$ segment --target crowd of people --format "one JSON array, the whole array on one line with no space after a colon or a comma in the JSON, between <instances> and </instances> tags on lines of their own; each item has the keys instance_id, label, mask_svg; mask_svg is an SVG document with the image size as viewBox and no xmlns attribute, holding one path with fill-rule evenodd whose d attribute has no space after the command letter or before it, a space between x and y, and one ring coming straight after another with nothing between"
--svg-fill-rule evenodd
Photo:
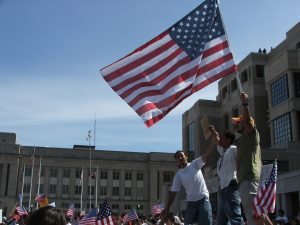
<instances>
[{"instance_id":1,"label":"crowd of people","mask_svg":"<svg viewBox=\"0 0 300 225\"><path fill-rule=\"evenodd\" d=\"M284 214L284 210L279 210L277 216L270 216L266 213L256 214L253 213L253 207L254 199L258 191L262 165L259 133L257 129L248 107L249 102L248 95L243 92L240 95L242 111L241 116L232 118L232 123L235 130L239 135L239 141L235 146L235 134L227 130L222 133L218 132L213 125L208 126L211 133L210 143L205 153L195 160L188 162L188 158L184 151L177 151L174 156L179 169L175 175L173 181L166 206L162 210L159 215L147 218L144 215L129 223L141 225L178 225L187 224L210 225L285 225L289 224L294 225L299 225L300 217L300 213L295 217L288 219ZM9 219L28 225L65 225L71 222L63 211L54 207L48 206L39 209L27 216L22 220L14 218ZM216 214L212 214L212 209L209 197L209 192L203 175L201 169L205 164L210 156L216 149L220 156L216 166L219 178L218 208ZM176 216L170 216L169 210L181 187L184 187L187 196L185 213L183 218ZM121 217L115 217L114 224L123 225L124 223ZM80 224L81 214L73 219L72 224Z\"/></svg>"}]
</instances>

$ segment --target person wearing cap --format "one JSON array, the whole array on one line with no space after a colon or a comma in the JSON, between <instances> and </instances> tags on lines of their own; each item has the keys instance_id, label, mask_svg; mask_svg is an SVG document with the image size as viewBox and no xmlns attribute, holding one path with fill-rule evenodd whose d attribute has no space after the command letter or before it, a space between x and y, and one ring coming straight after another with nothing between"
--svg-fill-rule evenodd
<instances>
[{"instance_id":1,"label":"person wearing cap","mask_svg":"<svg viewBox=\"0 0 300 225\"><path fill-rule=\"evenodd\" d=\"M215 147L217 141L214 134L211 139L211 142L205 154L194 160L190 163L188 163L188 158L183 151L177 151L174 156L179 169L175 175L173 181L171 189L169 193L168 201L164 209L161 214L163 218L162 221L163 221L167 218L170 206L171 206L178 192L180 191L181 187L184 187L187 195L187 201L185 213L184 224L191 224L212 225L212 216L211 205L209 199L209 193L202 173L201 169L205 164L208 157L212 152Z\"/></svg>"},{"instance_id":2,"label":"person wearing cap","mask_svg":"<svg viewBox=\"0 0 300 225\"><path fill-rule=\"evenodd\" d=\"M240 197L238 187L237 179L236 158L236 154L237 148L233 144L235 140L235 134L227 130L219 136L218 132L214 131L211 135L216 135L216 139L218 140L217 146L217 150L220 155L220 157L217 163L217 172L220 180L218 196L217 225L225 225L229 224L234 225L244 225L240 203Z\"/></svg>"},{"instance_id":3,"label":"person wearing cap","mask_svg":"<svg viewBox=\"0 0 300 225\"><path fill-rule=\"evenodd\" d=\"M260 138L259 133L256 128L255 123L253 119L250 114L248 106L249 99L246 93L242 92L240 96L242 107L242 114L238 117L233 117L232 122L235 129L240 135L239 142L237 148L237 157L236 161L237 167L237 179L239 186L239 190L242 204L247 221L248 225L254 225L252 206L255 197L258 189L262 164L260 144Z\"/></svg>"}]
</instances>

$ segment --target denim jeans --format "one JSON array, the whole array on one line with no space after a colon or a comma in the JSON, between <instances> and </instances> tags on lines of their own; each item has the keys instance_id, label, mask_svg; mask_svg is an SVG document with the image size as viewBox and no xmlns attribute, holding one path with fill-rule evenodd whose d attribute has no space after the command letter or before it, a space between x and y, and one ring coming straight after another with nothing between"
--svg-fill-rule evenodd
<instances>
[{"instance_id":1,"label":"denim jeans","mask_svg":"<svg viewBox=\"0 0 300 225\"><path fill-rule=\"evenodd\" d=\"M208 197L206 197L198 201L188 201L187 204L185 213L184 224L186 225L196 223L199 225L211 225L212 223L212 214L211 205Z\"/></svg>"},{"instance_id":2,"label":"denim jeans","mask_svg":"<svg viewBox=\"0 0 300 225\"><path fill-rule=\"evenodd\" d=\"M219 191L218 198L218 202L217 221L217 225L227 225L228 223L232 225L242 225L244 224L241 211L240 200L241 202L240 197L238 189L238 185L236 181L232 181L229 186Z\"/></svg>"}]
</instances>

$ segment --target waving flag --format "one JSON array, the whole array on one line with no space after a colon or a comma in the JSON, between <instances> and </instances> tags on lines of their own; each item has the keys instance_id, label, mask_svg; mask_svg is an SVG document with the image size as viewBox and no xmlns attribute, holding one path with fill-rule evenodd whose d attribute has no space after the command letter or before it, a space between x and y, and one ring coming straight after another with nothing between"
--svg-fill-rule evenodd
<instances>
[{"instance_id":1,"label":"waving flag","mask_svg":"<svg viewBox=\"0 0 300 225\"><path fill-rule=\"evenodd\" d=\"M95 209L93 209L83 217L79 223L79 225L94 225L96 224L96 220L98 211L95 207Z\"/></svg>"},{"instance_id":2,"label":"waving flag","mask_svg":"<svg viewBox=\"0 0 300 225\"><path fill-rule=\"evenodd\" d=\"M203 88L209 84L235 71L236 67L230 50L219 9L218 0L205 0L202 4L164 32L123 58L100 70L105 80L118 95L135 110L135 111L143 120L145 125L149 127L160 120L182 101L195 92Z\"/></svg>"},{"instance_id":3,"label":"waving flag","mask_svg":"<svg viewBox=\"0 0 300 225\"><path fill-rule=\"evenodd\" d=\"M106 198L104 202L100 207L100 208L99 212L97 216L97 225L115 225L110 208L108 204L107 200Z\"/></svg>"},{"instance_id":4,"label":"waving flag","mask_svg":"<svg viewBox=\"0 0 300 225\"><path fill-rule=\"evenodd\" d=\"M16 210L18 214L22 217L23 216L27 216L28 214L26 210L23 206L18 206L20 207L16 207Z\"/></svg>"},{"instance_id":5,"label":"waving flag","mask_svg":"<svg viewBox=\"0 0 300 225\"><path fill-rule=\"evenodd\" d=\"M268 213L273 213L275 210L276 196L276 192L277 170L277 164L276 160L273 164L265 165L262 167L260 183L259 187L258 192L254 200L253 209L254 213L256 216Z\"/></svg>"},{"instance_id":6,"label":"waving flag","mask_svg":"<svg viewBox=\"0 0 300 225\"><path fill-rule=\"evenodd\" d=\"M70 218L73 218L75 214L75 205L73 204L71 204L68 209L66 213L66 216Z\"/></svg>"},{"instance_id":7,"label":"waving flag","mask_svg":"<svg viewBox=\"0 0 300 225\"><path fill-rule=\"evenodd\" d=\"M161 213L164 209L164 203L160 203L158 204L153 206L152 209L152 215L154 216Z\"/></svg>"},{"instance_id":8,"label":"waving flag","mask_svg":"<svg viewBox=\"0 0 300 225\"><path fill-rule=\"evenodd\" d=\"M122 220L123 222L124 223L135 220L139 219L138 218L138 216L135 210L136 209L133 209L131 210L124 216Z\"/></svg>"}]
</instances>

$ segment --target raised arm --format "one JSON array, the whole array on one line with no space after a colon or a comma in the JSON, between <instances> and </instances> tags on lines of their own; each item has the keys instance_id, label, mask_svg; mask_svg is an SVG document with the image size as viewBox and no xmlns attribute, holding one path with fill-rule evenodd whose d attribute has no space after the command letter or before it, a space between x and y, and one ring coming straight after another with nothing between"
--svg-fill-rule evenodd
<instances>
[{"instance_id":1,"label":"raised arm","mask_svg":"<svg viewBox=\"0 0 300 225\"><path fill-rule=\"evenodd\" d=\"M206 151L202 156L203 163L204 162L206 162L209 157L217 145L218 145L219 141L219 135L217 131L215 130L214 126L210 125L209 130L210 128L211 134L211 138L210 143Z\"/></svg>"},{"instance_id":2,"label":"raised arm","mask_svg":"<svg viewBox=\"0 0 300 225\"><path fill-rule=\"evenodd\" d=\"M251 133L254 129L254 123L251 117L248 105L248 100L249 102L248 95L244 92L243 91L240 95L240 97L242 105L242 115L243 121L246 131L246 132Z\"/></svg>"}]
</instances>

